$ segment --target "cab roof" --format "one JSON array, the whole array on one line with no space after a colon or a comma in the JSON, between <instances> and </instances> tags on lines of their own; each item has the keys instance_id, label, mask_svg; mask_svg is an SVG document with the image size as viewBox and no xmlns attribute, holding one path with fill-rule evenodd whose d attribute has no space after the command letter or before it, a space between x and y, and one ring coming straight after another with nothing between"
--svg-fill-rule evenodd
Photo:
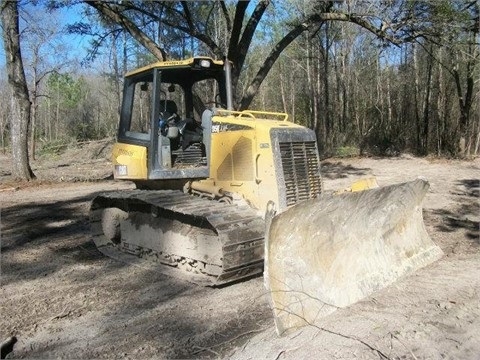
<instances>
[{"instance_id":1,"label":"cab roof","mask_svg":"<svg viewBox=\"0 0 480 360\"><path fill-rule=\"evenodd\" d=\"M127 73L125 76L126 77L134 76L150 70L155 68L166 69L196 69L201 68L200 63L202 60L206 60L210 62L210 69L217 71L223 69L224 62L221 60L215 60L209 57L194 57L187 59L183 60L179 60L159 61L143 67L134 70ZM203 69L209 69L208 67Z\"/></svg>"}]
</instances>

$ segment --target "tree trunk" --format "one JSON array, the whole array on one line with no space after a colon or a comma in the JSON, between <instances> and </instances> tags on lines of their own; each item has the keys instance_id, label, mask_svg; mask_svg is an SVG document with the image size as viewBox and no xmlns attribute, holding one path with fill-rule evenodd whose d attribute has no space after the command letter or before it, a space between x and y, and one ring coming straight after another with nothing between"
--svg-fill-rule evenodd
<instances>
[{"instance_id":1,"label":"tree trunk","mask_svg":"<svg viewBox=\"0 0 480 360\"><path fill-rule=\"evenodd\" d=\"M443 146L442 137L444 132L445 124L444 106L445 102L445 97L446 87L444 83L443 66L439 66L438 69L438 80L437 78L438 86L437 104L436 109L437 115L436 138L436 150L437 156L441 156L443 150ZM442 50L440 47L438 54L438 60L441 64L442 60Z\"/></svg>"},{"instance_id":2,"label":"tree trunk","mask_svg":"<svg viewBox=\"0 0 480 360\"><path fill-rule=\"evenodd\" d=\"M36 138L35 140L36 134L36 122L37 112L36 114L37 106L37 100L35 94L33 97L33 102L31 105L31 128L30 126L31 136L30 153L33 161L34 159L35 161L36 142Z\"/></svg>"},{"instance_id":3,"label":"tree trunk","mask_svg":"<svg viewBox=\"0 0 480 360\"><path fill-rule=\"evenodd\" d=\"M420 76L418 64L418 51L416 46L412 44L413 50L413 61L414 83L414 109L416 129L415 136L416 134L416 147L417 153L422 153L422 141L421 134L422 130L420 112L419 107L420 109L420 103L419 99L420 95L420 89L419 78Z\"/></svg>"},{"instance_id":4,"label":"tree trunk","mask_svg":"<svg viewBox=\"0 0 480 360\"><path fill-rule=\"evenodd\" d=\"M318 136L317 127L317 122L318 120L314 111L314 107L313 105L316 100L315 95L312 79L312 68L311 61L312 57L311 52L311 46L310 33L311 32L307 31L307 35L305 39L306 53L306 63L307 83L308 89L311 96L308 96L309 123L309 127L314 130Z\"/></svg>"},{"instance_id":5,"label":"tree trunk","mask_svg":"<svg viewBox=\"0 0 480 360\"><path fill-rule=\"evenodd\" d=\"M6 121L4 121L3 115L2 113L0 120L0 138L3 155L4 154L6 153L5 138L5 125Z\"/></svg>"},{"instance_id":6,"label":"tree trunk","mask_svg":"<svg viewBox=\"0 0 480 360\"><path fill-rule=\"evenodd\" d=\"M281 65L280 68L280 74L279 72L280 78L280 84L281 96L283 112L286 113L288 113L287 104L286 93L285 86L286 82L284 77L283 74L283 70Z\"/></svg>"},{"instance_id":7,"label":"tree trunk","mask_svg":"<svg viewBox=\"0 0 480 360\"><path fill-rule=\"evenodd\" d=\"M425 99L424 103L423 116L423 128L422 132L423 138L422 143L423 155L427 155L429 150L429 142L430 120L430 105L431 97L432 77L433 61L429 57L427 67L427 78Z\"/></svg>"},{"instance_id":8,"label":"tree trunk","mask_svg":"<svg viewBox=\"0 0 480 360\"><path fill-rule=\"evenodd\" d=\"M11 141L12 151L12 174L15 179L28 180L32 180L35 176L32 171L29 163L28 150L28 131L31 107L21 53L20 46L18 3L14 1L3 0L0 4L4 46L6 55L6 63L8 78L8 83L11 91L10 112Z\"/></svg>"},{"instance_id":9,"label":"tree trunk","mask_svg":"<svg viewBox=\"0 0 480 360\"><path fill-rule=\"evenodd\" d=\"M330 69L329 65L330 59L329 55L330 47L330 42L329 27L327 22L325 29L325 47L320 40L320 51L323 56L323 73L324 99L324 104L325 110L324 114L325 120L325 134L326 144L327 148L331 148L335 142L333 138L335 136L334 131L334 126L333 121L331 117L330 102L330 81L329 83Z\"/></svg>"}]
</instances>

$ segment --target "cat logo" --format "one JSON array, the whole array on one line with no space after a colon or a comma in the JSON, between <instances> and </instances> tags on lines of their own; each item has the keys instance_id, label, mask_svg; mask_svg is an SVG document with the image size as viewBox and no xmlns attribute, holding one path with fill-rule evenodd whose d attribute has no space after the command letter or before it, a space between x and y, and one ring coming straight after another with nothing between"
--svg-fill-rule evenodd
<instances>
[{"instance_id":1,"label":"cat logo","mask_svg":"<svg viewBox=\"0 0 480 360\"><path fill-rule=\"evenodd\" d=\"M212 128L211 132L213 133L217 133L231 131L254 130L253 129L253 128L249 126L237 124L223 123L214 123L213 125L212 123Z\"/></svg>"}]
</instances>

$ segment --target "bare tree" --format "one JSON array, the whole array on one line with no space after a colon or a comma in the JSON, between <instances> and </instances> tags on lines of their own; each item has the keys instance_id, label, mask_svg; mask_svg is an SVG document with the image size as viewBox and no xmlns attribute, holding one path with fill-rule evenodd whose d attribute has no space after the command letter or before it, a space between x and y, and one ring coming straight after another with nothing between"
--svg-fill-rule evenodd
<instances>
[{"instance_id":1,"label":"bare tree","mask_svg":"<svg viewBox=\"0 0 480 360\"><path fill-rule=\"evenodd\" d=\"M31 107L27 83L25 75L20 45L19 21L18 2L14 1L2 0L0 4L0 11L2 26L4 46L6 55L6 63L8 78L8 83L11 91L10 112L10 122L12 157L12 176L17 179L26 180L31 180L36 177L30 167L28 153L28 132Z\"/></svg>"},{"instance_id":2,"label":"bare tree","mask_svg":"<svg viewBox=\"0 0 480 360\"><path fill-rule=\"evenodd\" d=\"M46 96L42 91L41 85L50 74L61 71L68 63L66 56L68 50L65 45L58 41L60 30L60 25L53 13L49 14L49 20L48 24L44 24L44 11L38 12L32 10L27 13L24 10L23 15L26 27L23 31L23 37L22 41L23 51L22 55L25 66L26 77L29 85L31 104L30 129L30 154L33 160L35 160L35 152L38 122L38 112L39 102L41 98ZM47 54L55 52L56 55L54 60Z\"/></svg>"},{"instance_id":3,"label":"bare tree","mask_svg":"<svg viewBox=\"0 0 480 360\"><path fill-rule=\"evenodd\" d=\"M227 31L230 35L228 43L228 49L224 49L222 44L215 41L215 37L211 30L213 17L202 15L205 7L210 7L212 12L216 5L216 1L202 2L179 1L145 2L123 1L118 3L92 0L82 0L87 4L96 9L102 17L122 27L147 50L160 60L164 60L168 55L165 50L165 44L157 44L153 37L149 36L143 24L146 19L160 23L183 33L201 43L213 54L218 57L227 56L234 64L232 75L233 87L238 90L237 84L259 24L271 2L267 0L258 1L251 14L247 16L248 1L238 1L235 5L233 18L226 7L222 7ZM353 23L383 39L394 42L400 41L392 35L392 27L379 26L378 18L360 16L336 5L334 1L316 2L311 14L293 19L288 26L288 31L272 48L264 60L250 84L237 104L238 108L243 109L248 108L262 83L282 52L301 34L326 22L336 21Z\"/></svg>"}]
</instances>

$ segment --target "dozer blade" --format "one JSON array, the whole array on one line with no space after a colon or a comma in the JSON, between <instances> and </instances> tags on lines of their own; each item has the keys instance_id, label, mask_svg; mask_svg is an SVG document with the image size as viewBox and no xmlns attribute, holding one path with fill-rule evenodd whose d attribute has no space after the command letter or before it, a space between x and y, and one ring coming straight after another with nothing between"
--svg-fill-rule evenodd
<instances>
[{"instance_id":1,"label":"dozer blade","mask_svg":"<svg viewBox=\"0 0 480 360\"><path fill-rule=\"evenodd\" d=\"M277 332L280 335L305 325L316 323L318 319L340 308L350 305L393 282L400 277L413 272L440 258L443 252L429 237L424 226L421 203L429 187L428 181L417 179L415 181L353 193L325 196L301 203L274 217L266 239L265 284L270 293Z\"/></svg>"}]
</instances>

